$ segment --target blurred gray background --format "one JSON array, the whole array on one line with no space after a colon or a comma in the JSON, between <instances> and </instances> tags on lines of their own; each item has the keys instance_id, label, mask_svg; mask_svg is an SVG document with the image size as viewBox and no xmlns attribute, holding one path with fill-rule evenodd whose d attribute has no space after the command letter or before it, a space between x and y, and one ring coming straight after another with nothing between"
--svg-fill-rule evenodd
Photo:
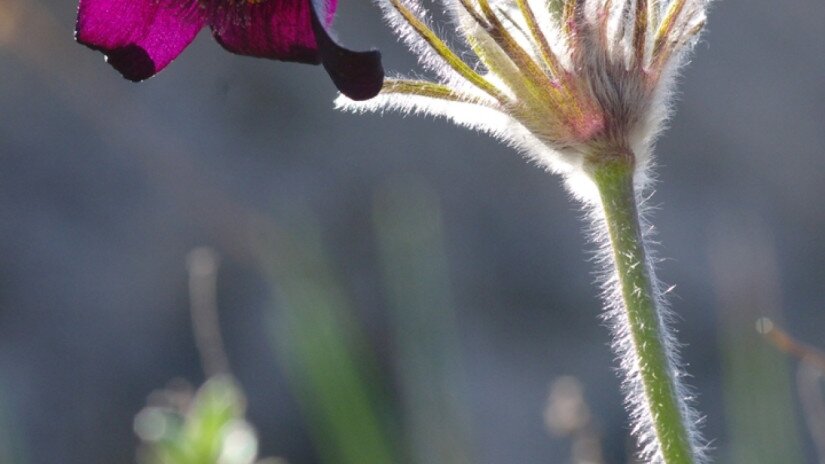
<instances>
[{"instance_id":1,"label":"blurred gray background","mask_svg":"<svg viewBox=\"0 0 825 464\"><path fill-rule=\"evenodd\" d=\"M571 462L571 439L548 432L542 416L551 383L563 375L579 379L608 463L628 463L632 448L607 330L602 323L581 213L559 182L493 140L440 121L394 114L357 116L332 110L335 89L320 68L228 55L205 32L162 74L140 85L126 81L104 63L101 55L72 42L76 4L68 0L0 0L0 444L10 462L37 464L133 463L137 441L131 423L149 393L175 377L203 381L189 321L185 257L196 246L210 246L222 256L217 288L222 328L232 368L249 397L249 420L258 428L263 454L282 456L294 464L319 463L317 452L281 366L268 315L279 308L249 237L255 221L288 222L295 208L316 219L330 264L377 360L380 387L395 405L401 395L373 210L385 191L407 181L423 187L440 207L441 232L461 375L456 399L466 413L468 447L474 464ZM714 2L706 32L682 78L675 115L657 147L659 182L654 199L664 281L677 285L672 300L683 351L716 462L818 462L795 389L796 361L780 355L754 335L754 320L768 314L798 338L825 349L825 233L825 3L820 0ZM340 40L353 48L380 47L389 73L416 70L414 57L398 44L369 1L343 1L335 24Z\"/></svg>"}]
</instances>

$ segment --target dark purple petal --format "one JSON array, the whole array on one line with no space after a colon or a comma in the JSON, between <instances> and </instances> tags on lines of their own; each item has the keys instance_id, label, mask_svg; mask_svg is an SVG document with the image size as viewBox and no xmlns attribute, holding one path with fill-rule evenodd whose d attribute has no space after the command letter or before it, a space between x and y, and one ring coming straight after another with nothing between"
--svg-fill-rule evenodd
<instances>
[{"instance_id":1,"label":"dark purple petal","mask_svg":"<svg viewBox=\"0 0 825 464\"><path fill-rule=\"evenodd\" d=\"M352 99L366 99L375 96L381 88L384 75L379 53L375 51L365 52L354 52L340 46L332 40L326 30L326 26L331 22L336 5L336 0L327 1L323 12L316 12L312 0L263 0L242 4L224 17L214 18L211 24L215 38L226 49L237 54L288 61L316 64L322 63L338 89ZM323 18L323 26L318 16Z\"/></svg>"},{"instance_id":2,"label":"dark purple petal","mask_svg":"<svg viewBox=\"0 0 825 464\"><path fill-rule=\"evenodd\" d=\"M340 92L353 100L366 100L372 98L378 94L383 85L384 75L380 52L376 50L363 52L353 51L340 46L329 35L325 28L313 13L313 27L316 33L321 61L325 69Z\"/></svg>"},{"instance_id":3,"label":"dark purple petal","mask_svg":"<svg viewBox=\"0 0 825 464\"><path fill-rule=\"evenodd\" d=\"M79 42L106 55L109 63L129 80L138 81L151 77L164 68L181 53L184 48L190 44L205 23L205 17L197 1L147 0L80 0L76 30L76 37Z\"/></svg>"}]
</instances>

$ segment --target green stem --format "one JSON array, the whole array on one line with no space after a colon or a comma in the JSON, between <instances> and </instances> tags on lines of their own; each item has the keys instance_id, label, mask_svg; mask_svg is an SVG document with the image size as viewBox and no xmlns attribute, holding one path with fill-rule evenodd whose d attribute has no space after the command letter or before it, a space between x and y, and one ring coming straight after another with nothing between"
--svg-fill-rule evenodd
<instances>
[{"instance_id":1,"label":"green stem","mask_svg":"<svg viewBox=\"0 0 825 464\"><path fill-rule=\"evenodd\" d=\"M631 365L637 365L638 379L642 384L643 398L631 398L631 404L642 403L642 407L647 409L651 422L653 437L657 442L659 455L665 464L693 464L697 456L692 443L684 403L679 397L675 368L668 353L674 348L669 345L657 300L656 289L646 255L637 206L637 199L633 183L634 164L632 155L623 154L598 163L593 168L593 176L600 195L618 281L620 296L630 339L628 354L635 357Z\"/></svg>"}]
</instances>

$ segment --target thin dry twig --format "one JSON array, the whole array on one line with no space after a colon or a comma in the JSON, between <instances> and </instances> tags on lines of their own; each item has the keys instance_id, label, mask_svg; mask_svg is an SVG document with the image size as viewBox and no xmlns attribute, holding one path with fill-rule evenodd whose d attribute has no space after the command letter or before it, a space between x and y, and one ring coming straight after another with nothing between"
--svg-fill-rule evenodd
<instances>
[{"instance_id":1,"label":"thin dry twig","mask_svg":"<svg viewBox=\"0 0 825 464\"><path fill-rule=\"evenodd\" d=\"M814 347L797 340L785 331L775 325L771 319L763 317L756 321L757 331L761 334L779 350L794 357L807 364L813 366L825 374L825 353Z\"/></svg>"},{"instance_id":2,"label":"thin dry twig","mask_svg":"<svg viewBox=\"0 0 825 464\"><path fill-rule=\"evenodd\" d=\"M816 448L820 463L825 464L825 400L822 395L822 380L825 376L825 353L812 346L806 344L797 340L785 331L778 327L769 319L764 317L757 320L757 331L761 334L779 350L796 358L801 361L797 369L797 390L808 430Z\"/></svg>"}]
</instances>

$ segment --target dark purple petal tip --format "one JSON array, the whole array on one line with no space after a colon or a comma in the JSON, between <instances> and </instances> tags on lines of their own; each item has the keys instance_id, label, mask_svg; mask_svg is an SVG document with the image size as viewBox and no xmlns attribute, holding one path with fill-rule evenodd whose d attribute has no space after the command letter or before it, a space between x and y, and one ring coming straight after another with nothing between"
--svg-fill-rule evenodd
<instances>
[{"instance_id":1,"label":"dark purple petal tip","mask_svg":"<svg viewBox=\"0 0 825 464\"><path fill-rule=\"evenodd\" d=\"M135 82L149 78L164 68L172 61L190 44L206 20L197 8L197 3L136 0L80 0L75 35L78 42L105 54L108 62L126 78Z\"/></svg>"},{"instance_id":2,"label":"dark purple petal tip","mask_svg":"<svg viewBox=\"0 0 825 464\"><path fill-rule=\"evenodd\" d=\"M312 23L318 45L321 61L331 79L340 92L355 101L367 100L376 96L381 90L385 74L381 60L381 53L376 50L361 52L353 51L345 48L336 43L321 24L314 13Z\"/></svg>"},{"instance_id":3,"label":"dark purple petal tip","mask_svg":"<svg viewBox=\"0 0 825 464\"><path fill-rule=\"evenodd\" d=\"M336 86L342 93L355 100L369 99L380 91L384 76L380 53L376 51L358 52L341 47L329 35L325 26L330 20L337 2L331 0L326 2L326 11L316 11L317 3L310 0L271 0L247 4L244 8L245 21L240 23L229 21L213 21L211 25L215 39L227 50L239 54L288 61L316 64L322 63ZM319 17L324 19L323 25Z\"/></svg>"},{"instance_id":4,"label":"dark purple petal tip","mask_svg":"<svg viewBox=\"0 0 825 464\"><path fill-rule=\"evenodd\" d=\"M138 45L133 44L111 50L100 50L93 45L83 43L79 41L80 43L103 52L108 63L121 74L124 78L134 82L139 82L154 76L158 71L154 62L147 51Z\"/></svg>"},{"instance_id":5,"label":"dark purple petal tip","mask_svg":"<svg viewBox=\"0 0 825 464\"><path fill-rule=\"evenodd\" d=\"M371 99L379 93L383 85L384 72L379 51L354 52L340 47L332 53L326 53L322 48L322 62L325 69L338 90L349 98L357 101Z\"/></svg>"}]
</instances>

